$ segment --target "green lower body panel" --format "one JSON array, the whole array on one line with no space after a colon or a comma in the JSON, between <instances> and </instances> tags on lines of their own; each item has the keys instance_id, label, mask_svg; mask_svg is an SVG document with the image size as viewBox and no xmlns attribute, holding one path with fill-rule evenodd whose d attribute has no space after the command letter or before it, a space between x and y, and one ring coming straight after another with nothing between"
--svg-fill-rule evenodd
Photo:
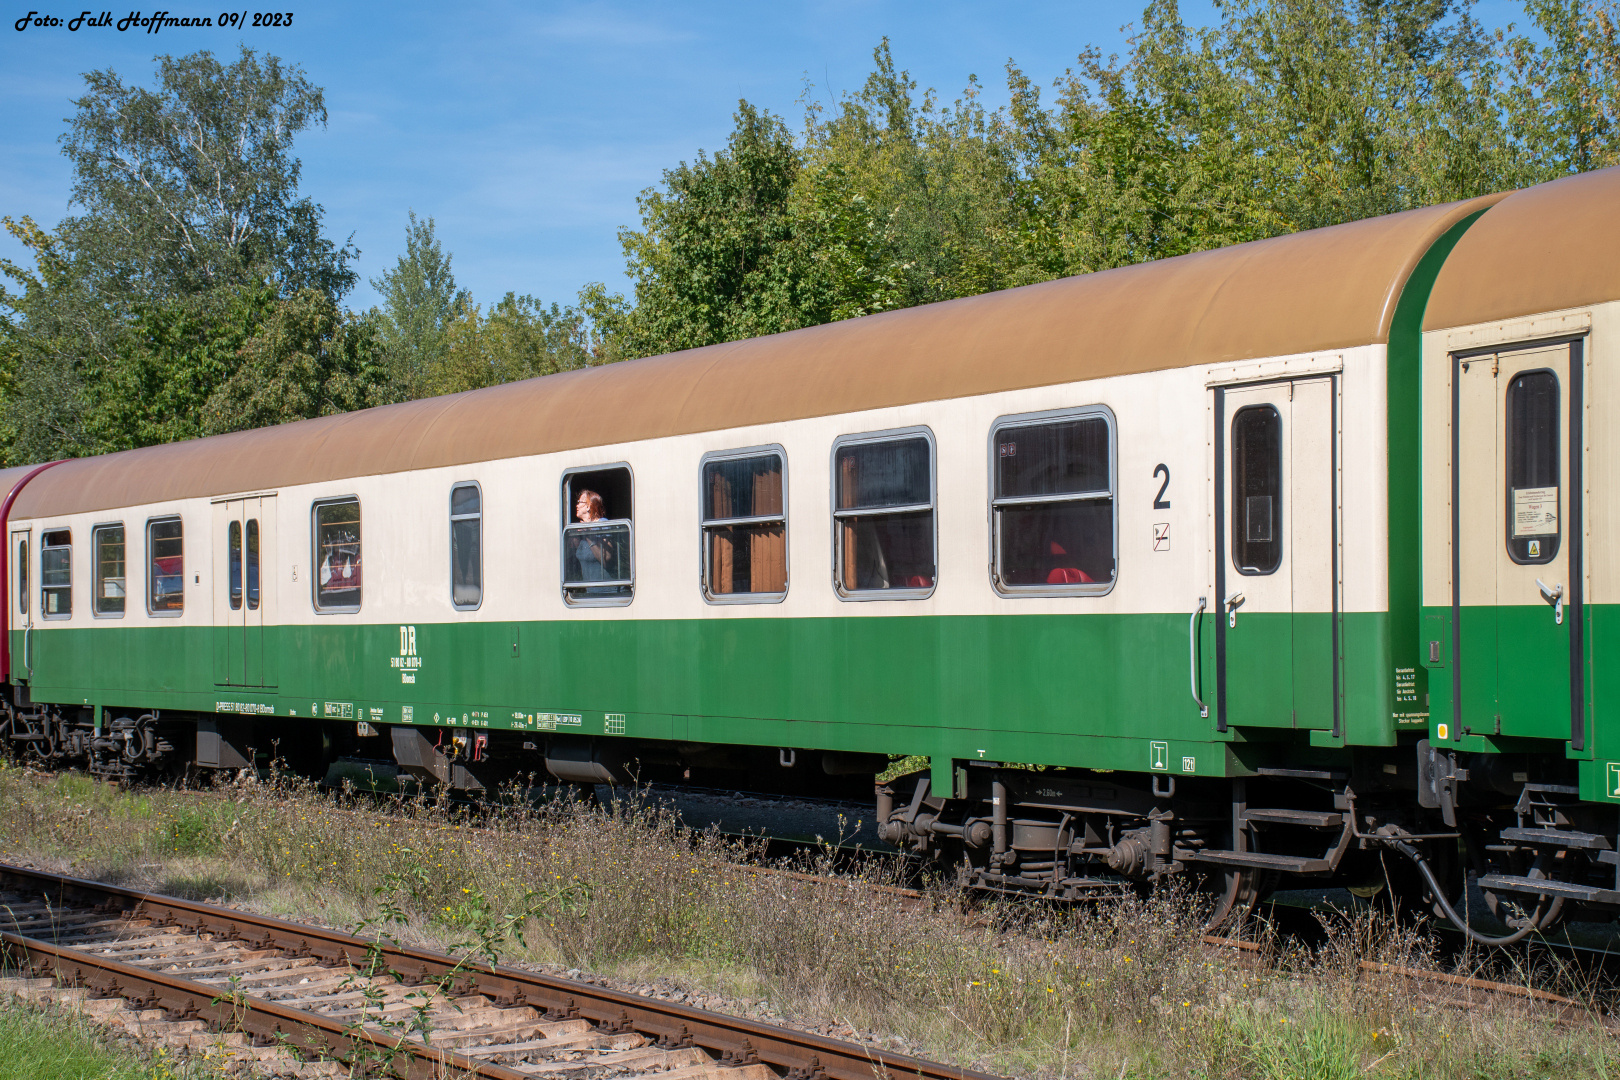
<instances>
[{"instance_id":1,"label":"green lower body panel","mask_svg":"<svg viewBox=\"0 0 1620 1080\"><path fill-rule=\"evenodd\" d=\"M1575 617L1572 611L1558 624L1552 606L1473 607L1461 609L1460 655L1453 655L1451 609L1430 607L1423 612L1423 634L1432 659L1426 662L1431 703L1430 734L1452 747L1473 750L1526 749L1536 744L1563 744L1567 755L1595 763L1581 770L1583 797L1613 799L1606 762L1620 759L1620 658L1613 643L1620 638L1620 606L1584 605L1581 617L1582 654L1578 673L1582 700L1577 708L1571 677L1577 674L1570 639ZM1460 684L1460 707L1452 686Z\"/></svg>"},{"instance_id":2,"label":"green lower body panel","mask_svg":"<svg viewBox=\"0 0 1620 1080\"><path fill-rule=\"evenodd\" d=\"M406 627L334 621L263 629L262 685L241 685L255 667L218 664L218 649L237 647L229 628L35 626L30 644L31 692L37 701L283 716L857 751L1218 775L1242 773L1257 753L1288 756L1288 742L1271 735L1261 751L1247 746L1241 727L1220 735L1214 715L1201 716L1191 685L1187 615L865 617L816 619L596 620L521 623L465 622ZM1347 739L1377 746L1394 743L1385 616L1343 616L1341 715ZM1327 651L1288 692L1310 697L1309 727L1332 725L1331 626L1306 626L1307 652ZM1199 626L1202 693L1211 704L1215 685L1213 618ZM1293 635L1296 617L1252 615L1244 629ZM1245 678L1264 680L1263 663Z\"/></svg>"}]
</instances>

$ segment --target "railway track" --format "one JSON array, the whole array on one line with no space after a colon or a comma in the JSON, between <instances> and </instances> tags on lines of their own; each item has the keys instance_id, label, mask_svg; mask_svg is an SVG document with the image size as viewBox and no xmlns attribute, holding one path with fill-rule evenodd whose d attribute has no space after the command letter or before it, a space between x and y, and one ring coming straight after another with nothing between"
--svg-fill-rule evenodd
<instances>
[{"instance_id":1,"label":"railway track","mask_svg":"<svg viewBox=\"0 0 1620 1080\"><path fill-rule=\"evenodd\" d=\"M121 1012L119 1020L132 1030L273 1072L307 1075L370 1072L408 1078L463 1076L489 1080L656 1075L662 1080L860 1080L907 1076L927 1080L991 1080L984 1074L829 1038L576 982L189 901L0 864L0 939L8 975L0 988L36 999L76 998L92 1009Z\"/></svg>"}]
</instances>

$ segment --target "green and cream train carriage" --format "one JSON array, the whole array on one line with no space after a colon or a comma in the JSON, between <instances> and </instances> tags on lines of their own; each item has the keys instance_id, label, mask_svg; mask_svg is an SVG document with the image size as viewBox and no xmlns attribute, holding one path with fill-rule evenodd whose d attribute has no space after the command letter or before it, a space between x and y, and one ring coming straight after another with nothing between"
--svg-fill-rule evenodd
<instances>
[{"instance_id":1,"label":"green and cream train carriage","mask_svg":"<svg viewBox=\"0 0 1620 1080\"><path fill-rule=\"evenodd\" d=\"M1615 905L1620 749L1610 631L1620 574L1620 453L1607 415L1620 406L1620 170L1527 190L957 301L386 408L0 474L7 493L8 733L20 751L117 775L182 767L239 768L272 751L315 771L337 756L390 757L418 780L474 790L527 771L577 783L732 774L742 786L847 791L898 755L929 755L931 767L878 788L885 838L964 869L982 887L1068 896L1189 872L1219 886L1222 915L1251 901L1280 874L1367 877L1395 850L1446 899L1467 856L1495 899L1519 898L1521 932L1586 905Z\"/></svg>"}]
</instances>

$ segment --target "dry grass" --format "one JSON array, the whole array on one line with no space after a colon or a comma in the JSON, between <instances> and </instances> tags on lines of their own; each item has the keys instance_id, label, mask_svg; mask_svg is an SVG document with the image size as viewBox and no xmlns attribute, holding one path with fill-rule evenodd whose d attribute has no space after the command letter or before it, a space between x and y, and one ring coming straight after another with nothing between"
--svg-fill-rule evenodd
<instances>
[{"instance_id":1,"label":"dry grass","mask_svg":"<svg viewBox=\"0 0 1620 1080\"><path fill-rule=\"evenodd\" d=\"M42 777L0 767L0 857L346 927L366 921L407 942L495 951L508 960L553 963L635 981L665 976L691 989L771 1003L764 1011L881 1032L942 1058L1019 1076L1335 1080L1356 1077L1474 1079L1620 1077L1620 1046L1610 1034L1492 999L1469 1009L1437 1004L1406 979L1362 971L1364 958L1420 968L1436 964L1429 943L1367 912L1332 921L1325 947L1291 950L1260 926L1263 954L1253 964L1201 944L1199 901L1173 890L1072 911L990 906L963 918L963 897L944 885L926 892L927 904L907 909L852 882L830 886L774 874L716 870L715 863L748 854L718 835L691 838L669 815L630 800L599 807L513 794L477 819L448 804L402 799L387 807L286 785L253 785L205 792L124 792L74 776ZM899 868L876 861L861 872L869 882L892 883ZM1592 1001L1544 970L1522 976ZM796 868L814 873L828 868L812 857Z\"/></svg>"}]
</instances>

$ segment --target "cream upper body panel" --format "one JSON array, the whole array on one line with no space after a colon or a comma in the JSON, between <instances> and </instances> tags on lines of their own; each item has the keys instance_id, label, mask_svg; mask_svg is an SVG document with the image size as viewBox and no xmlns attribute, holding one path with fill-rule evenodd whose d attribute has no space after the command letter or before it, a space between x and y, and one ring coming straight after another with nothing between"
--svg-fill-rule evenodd
<instances>
[{"instance_id":1,"label":"cream upper body panel","mask_svg":"<svg viewBox=\"0 0 1620 1080\"><path fill-rule=\"evenodd\" d=\"M276 491L275 552L266 554L265 574L275 574L276 622L287 624L350 621L377 623L599 619L850 617L1040 613L1095 614L1190 612L1214 588L1209 470L1212 381L1334 375L1340 389L1344 610L1381 610L1386 603L1385 347L1371 346L1283 359L1250 372L1223 366L1169 369L1088 381L435 468L284 486ZM999 596L989 577L990 434L998 418L1105 405L1114 422L1117 584L1103 596ZM833 588L832 447L839 436L923 426L933 434L936 457L937 584L926 599L846 603ZM776 444L786 452L789 588L780 603L708 604L701 589L700 464L704 454ZM209 626L214 618L213 506L220 498L195 497L122 508L24 519L34 529L71 527L75 544L74 625L126 625L146 618L145 522L178 513L184 522L187 601L180 622ZM569 607L560 588L563 471L619 463L628 463L634 476L635 594L626 606ZM313 603L312 503L347 496L360 498L364 580L361 611L316 613ZM456 610L450 600L449 492L456 483L477 481L482 491L483 597L477 610ZM89 618L90 528L111 519L127 523L131 593L122 620ZM1169 546L1154 550L1155 526L1169 525ZM1164 481L1158 465L1169 470L1165 509L1154 508Z\"/></svg>"}]
</instances>

